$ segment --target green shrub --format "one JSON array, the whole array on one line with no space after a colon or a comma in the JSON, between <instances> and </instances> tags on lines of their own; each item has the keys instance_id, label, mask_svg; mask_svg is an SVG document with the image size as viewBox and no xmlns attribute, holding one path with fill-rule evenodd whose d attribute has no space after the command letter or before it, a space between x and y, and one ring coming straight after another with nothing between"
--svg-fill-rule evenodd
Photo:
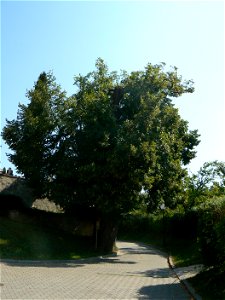
<instances>
[{"instance_id":1,"label":"green shrub","mask_svg":"<svg viewBox=\"0 0 225 300\"><path fill-rule=\"evenodd\" d=\"M199 215L199 232L198 232L200 248L203 258L204 262L206 266L219 266L224 264L225 260L225 233L224 235L225 229L225 197L212 199L201 205L198 209Z\"/></svg>"},{"instance_id":2,"label":"green shrub","mask_svg":"<svg viewBox=\"0 0 225 300\"><path fill-rule=\"evenodd\" d=\"M169 239L173 238L185 240L185 239L190 240L197 239L197 230L198 216L196 211L194 210L185 213L184 211L174 211L168 210L164 212L164 216L161 211L157 215L151 214L148 215L144 214L131 214L124 217L121 223L120 230L121 233L128 235L128 233L132 233L133 236L144 235L149 235L153 236L160 235L166 235L166 238Z\"/></svg>"},{"instance_id":3,"label":"green shrub","mask_svg":"<svg viewBox=\"0 0 225 300\"><path fill-rule=\"evenodd\" d=\"M120 235L128 237L132 237L134 238L142 236L150 235L154 235L162 233L162 218L163 217L159 216L140 214L130 214L125 216L124 216L120 224Z\"/></svg>"},{"instance_id":4,"label":"green shrub","mask_svg":"<svg viewBox=\"0 0 225 300\"><path fill-rule=\"evenodd\" d=\"M216 223L215 230L217 241L216 247L217 255L217 260L219 265L223 270L225 274L225 202L224 200L223 212L220 220L217 225Z\"/></svg>"},{"instance_id":5,"label":"green shrub","mask_svg":"<svg viewBox=\"0 0 225 300\"><path fill-rule=\"evenodd\" d=\"M194 210L190 210L186 212L175 212L168 217L167 218L167 222L166 220L168 233L172 238L191 239L196 239L197 237L197 232L198 216L196 211Z\"/></svg>"}]
</instances>

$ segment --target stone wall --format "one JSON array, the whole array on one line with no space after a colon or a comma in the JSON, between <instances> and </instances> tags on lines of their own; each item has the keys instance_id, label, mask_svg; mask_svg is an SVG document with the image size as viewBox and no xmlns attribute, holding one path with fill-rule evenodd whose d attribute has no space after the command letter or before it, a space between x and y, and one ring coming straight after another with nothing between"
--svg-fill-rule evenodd
<instances>
[{"instance_id":1,"label":"stone wall","mask_svg":"<svg viewBox=\"0 0 225 300\"><path fill-rule=\"evenodd\" d=\"M35 199L34 198L32 194L32 189L28 188L24 179L20 177L5 175L7 174L0 174L0 194L5 195L12 195L21 198L26 206L31 207Z\"/></svg>"},{"instance_id":2,"label":"stone wall","mask_svg":"<svg viewBox=\"0 0 225 300\"><path fill-rule=\"evenodd\" d=\"M45 224L51 227L58 228L65 231L72 233L76 235L85 236L92 236L93 232L93 220L89 220L88 218L69 216L64 214L61 208L57 205L46 198L44 199L35 199L32 194L32 190L27 186L24 178L0 174L0 210L5 210L10 218L17 219L17 221L26 221L31 220L40 224ZM26 207L34 209L31 209L23 211L23 203ZM22 213L20 210L21 207Z\"/></svg>"},{"instance_id":3,"label":"stone wall","mask_svg":"<svg viewBox=\"0 0 225 300\"><path fill-rule=\"evenodd\" d=\"M62 209L57 205L46 198L42 199L38 199L34 198L32 194L32 190L26 185L25 179L21 178L22 177L11 176L4 174L0 174L0 195L12 195L21 198L25 205L26 206L46 211L55 212L62 212Z\"/></svg>"}]
</instances>

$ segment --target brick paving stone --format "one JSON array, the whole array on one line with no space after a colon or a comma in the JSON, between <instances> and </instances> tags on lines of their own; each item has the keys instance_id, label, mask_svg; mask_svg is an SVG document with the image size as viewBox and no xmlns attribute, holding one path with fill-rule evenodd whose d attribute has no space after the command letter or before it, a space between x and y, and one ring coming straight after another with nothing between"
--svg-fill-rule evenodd
<instances>
[{"instance_id":1,"label":"brick paving stone","mask_svg":"<svg viewBox=\"0 0 225 300\"><path fill-rule=\"evenodd\" d=\"M166 258L162 253L150 247L141 244L124 242L118 242L119 251L117 256L104 257L98 258L73 261L23 261L1 260L1 281L3 285L1 288L1 299L40 299L44 300L101 299L151 299L155 300L159 299L164 300L171 299L186 300L191 298L168 266Z\"/></svg>"}]
</instances>

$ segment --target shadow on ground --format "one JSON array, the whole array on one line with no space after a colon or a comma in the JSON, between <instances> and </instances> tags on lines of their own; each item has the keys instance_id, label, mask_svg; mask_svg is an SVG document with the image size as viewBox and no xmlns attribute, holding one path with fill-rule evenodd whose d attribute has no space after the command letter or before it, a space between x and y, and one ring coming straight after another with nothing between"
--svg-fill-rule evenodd
<instances>
[{"instance_id":1,"label":"shadow on ground","mask_svg":"<svg viewBox=\"0 0 225 300\"><path fill-rule=\"evenodd\" d=\"M173 271L167 268L159 268L157 269L149 270L142 272L133 272L129 274L133 274L131 275L135 276L149 277L154 278L168 278L175 277Z\"/></svg>"},{"instance_id":2,"label":"shadow on ground","mask_svg":"<svg viewBox=\"0 0 225 300\"><path fill-rule=\"evenodd\" d=\"M160 284L142 287L138 292L138 299L149 299L160 300L158 299L165 300L169 300L173 299L186 300L190 299L190 298L183 290L179 282L175 283L169 284ZM184 294L183 295L183 296L180 295Z\"/></svg>"},{"instance_id":3,"label":"shadow on ground","mask_svg":"<svg viewBox=\"0 0 225 300\"><path fill-rule=\"evenodd\" d=\"M1 263L9 266L16 267L33 267L60 268L73 268L80 267L91 264L101 264L105 263L114 264L136 264L136 262L134 261L127 261L112 257L107 258L105 257L93 257L95 258L91 258L72 260L19 260L5 259L1 260Z\"/></svg>"},{"instance_id":4,"label":"shadow on ground","mask_svg":"<svg viewBox=\"0 0 225 300\"><path fill-rule=\"evenodd\" d=\"M129 241L131 242L137 247L133 248L135 247L122 247L118 250L122 253L127 254L125 253L134 254L144 254L159 255L166 258L168 257L168 254L158 249L155 249L154 247L146 245L146 244L139 242ZM126 241L122 241L121 239L121 242L125 242L126 244Z\"/></svg>"}]
</instances>

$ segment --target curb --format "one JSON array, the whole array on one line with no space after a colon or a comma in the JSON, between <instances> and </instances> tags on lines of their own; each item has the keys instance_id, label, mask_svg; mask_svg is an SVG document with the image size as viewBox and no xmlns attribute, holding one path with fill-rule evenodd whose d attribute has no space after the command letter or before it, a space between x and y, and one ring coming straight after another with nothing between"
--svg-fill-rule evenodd
<instances>
[{"instance_id":1,"label":"curb","mask_svg":"<svg viewBox=\"0 0 225 300\"><path fill-rule=\"evenodd\" d=\"M172 261L171 257L169 256L168 255L167 261L170 268L174 273L176 277L182 285L185 290L186 290L190 297L190 300L202 300L202 298L198 295L196 293L192 286L190 285L186 279L184 279L184 280L179 277L176 271L176 268Z\"/></svg>"}]
</instances>

